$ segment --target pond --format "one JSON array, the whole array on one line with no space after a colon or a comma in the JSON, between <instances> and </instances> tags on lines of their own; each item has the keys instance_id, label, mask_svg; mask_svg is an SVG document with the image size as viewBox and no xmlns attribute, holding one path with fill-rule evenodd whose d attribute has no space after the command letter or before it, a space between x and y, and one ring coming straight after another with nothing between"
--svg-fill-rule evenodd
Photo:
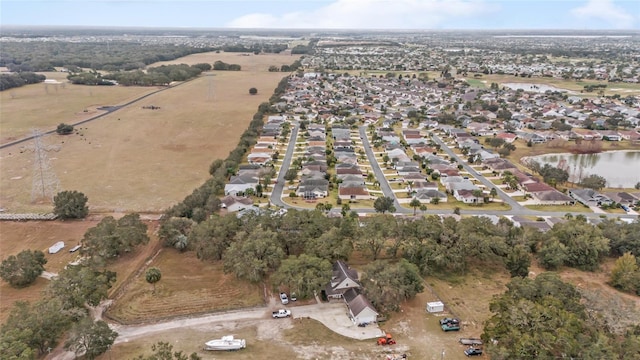
<instances>
[{"instance_id":1,"label":"pond","mask_svg":"<svg viewBox=\"0 0 640 360\"><path fill-rule=\"evenodd\" d=\"M503 83L502 85L513 90L523 89L522 90L530 92L545 93L546 91L559 92L563 92L571 94L575 94L575 92L565 89L560 88L550 85L544 84L522 83Z\"/></svg>"},{"instance_id":2,"label":"pond","mask_svg":"<svg viewBox=\"0 0 640 360\"><path fill-rule=\"evenodd\" d=\"M574 182L578 182L585 177L594 174L604 177L607 181L607 187L631 188L640 181L640 151L609 151L595 154L571 154L567 153L557 154L549 154L530 157L528 159L537 161L542 165L546 164L566 170L570 176L569 181Z\"/></svg>"}]
</instances>

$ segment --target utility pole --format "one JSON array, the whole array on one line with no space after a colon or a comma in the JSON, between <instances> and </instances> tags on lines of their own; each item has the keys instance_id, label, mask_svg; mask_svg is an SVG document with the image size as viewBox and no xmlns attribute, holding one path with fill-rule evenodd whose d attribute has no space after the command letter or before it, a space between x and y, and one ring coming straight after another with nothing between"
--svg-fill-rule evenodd
<instances>
[{"instance_id":1,"label":"utility pole","mask_svg":"<svg viewBox=\"0 0 640 360\"><path fill-rule=\"evenodd\" d=\"M52 169L47 154L48 151L59 151L59 146L47 146L42 141L42 135L40 131L35 128L32 132L34 141L32 151L34 152L33 171L31 199L32 203L42 200L48 200L52 201L59 188L59 181Z\"/></svg>"}]
</instances>

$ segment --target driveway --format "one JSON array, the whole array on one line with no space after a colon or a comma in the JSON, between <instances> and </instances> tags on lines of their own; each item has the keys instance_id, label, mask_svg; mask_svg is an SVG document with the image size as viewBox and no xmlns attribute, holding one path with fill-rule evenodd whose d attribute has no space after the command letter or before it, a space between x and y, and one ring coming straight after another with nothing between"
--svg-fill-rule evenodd
<instances>
[{"instance_id":1,"label":"driveway","mask_svg":"<svg viewBox=\"0 0 640 360\"><path fill-rule=\"evenodd\" d=\"M344 302L340 301L334 301L336 302L322 303L296 307L292 309L292 314L294 318L310 318L318 321L334 332L347 337L361 340L377 338L385 333L379 328L377 324L371 324L364 327L359 327L349 319L347 307Z\"/></svg>"}]
</instances>

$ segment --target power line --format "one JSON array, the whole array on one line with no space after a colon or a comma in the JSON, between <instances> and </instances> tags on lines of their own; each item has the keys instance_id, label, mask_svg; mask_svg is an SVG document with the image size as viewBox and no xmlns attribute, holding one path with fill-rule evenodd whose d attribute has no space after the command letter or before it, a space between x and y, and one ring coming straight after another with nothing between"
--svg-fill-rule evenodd
<instances>
[{"instance_id":1,"label":"power line","mask_svg":"<svg viewBox=\"0 0 640 360\"><path fill-rule=\"evenodd\" d=\"M49 146L43 143L42 138L42 134L38 129L32 130L33 143L33 147L27 150L32 150L34 154L31 201L33 203L42 200L47 200L52 201L59 188L59 181L52 169L50 163L47 153L50 151L59 151L59 146Z\"/></svg>"}]
</instances>

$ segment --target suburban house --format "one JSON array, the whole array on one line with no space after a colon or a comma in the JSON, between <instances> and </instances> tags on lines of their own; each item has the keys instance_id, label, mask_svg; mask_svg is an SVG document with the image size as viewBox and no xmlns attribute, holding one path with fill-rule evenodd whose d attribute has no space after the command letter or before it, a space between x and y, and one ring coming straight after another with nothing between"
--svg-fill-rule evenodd
<instances>
[{"instance_id":1,"label":"suburban house","mask_svg":"<svg viewBox=\"0 0 640 360\"><path fill-rule=\"evenodd\" d=\"M358 274L356 270L350 268L345 262L338 260L333 265L333 271L331 280L325 288L325 291L328 299L340 299L346 291L353 288L360 288L360 285L358 281Z\"/></svg>"},{"instance_id":2,"label":"suburban house","mask_svg":"<svg viewBox=\"0 0 640 360\"><path fill-rule=\"evenodd\" d=\"M378 313L365 296L359 293L360 285L358 281L358 274L356 270L350 268L345 262L338 260L333 265L333 271L331 280L326 286L324 291L328 299L344 299L346 305L348 309L348 314L351 320L356 324L372 323L377 321Z\"/></svg>"},{"instance_id":3,"label":"suburban house","mask_svg":"<svg viewBox=\"0 0 640 360\"><path fill-rule=\"evenodd\" d=\"M378 314L373 306L366 298L363 294L359 294L355 288L351 288L344 293L343 297L349 311L349 316L354 324L365 324L377 322L377 318Z\"/></svg>"},{"instance_id":4,"label":"suburban house","mask_svg":"<svg viewBox=\"0 0 640 360\"><path fill-rule=\"evenodd\" d=\"M221 199L221 203L220 207L227 210L229 212L236 212L250 207L253 205L253 201L249 198L245 197L241 197L233 195L227 195Z\"/></svg>"},{"instance_id":5,"label":"suburban house","mask_svg":"<svg viewBox=\"0 0 640 360\"><path fill-rule=\"evenodd\" d=\"M340 199L345 200L367 200L371 198L371 197L366 187L362 186L340 186L338 190L338 195Z\"/></svg>"},{"instance_id":6,"label":"suburban house","mask_svg":"<svg viewBox=\"0 0 640 360\"><path fill-rule=\"evenodd\" d=\"M601 194L596 191L592 189L574 189L569 191L569 196L570 196L577 201L587 206L596 206L609 205L612 203L612 199L611 199L605 195Z\"/></svg>"},{"instance_id":7,"label":"suburban house","mask_svg":"<svg viewBox=\"0 0 640 360\"><path fill-rule=\"evenodd\" d=\"M637 203L640 199L633 195L629 193L625 192L611 192L613 193L608 193L604 195L607 196L613 201L622 205L632 206Z\"/></svg>"},{"instance_id":8,"label":"suburban house","mask_svg":"<svg viewBox=\"0 0 640 360\"><path fill-rule=\"evenodd\" d=\"M255 192L255 189L258 184L258 180L256 177L245 175L238 176L232 176L229 182L226 184L224 189L225 195L234 195L243 194L249 189L253 189Z\"/></svg>"}]
</instances>

